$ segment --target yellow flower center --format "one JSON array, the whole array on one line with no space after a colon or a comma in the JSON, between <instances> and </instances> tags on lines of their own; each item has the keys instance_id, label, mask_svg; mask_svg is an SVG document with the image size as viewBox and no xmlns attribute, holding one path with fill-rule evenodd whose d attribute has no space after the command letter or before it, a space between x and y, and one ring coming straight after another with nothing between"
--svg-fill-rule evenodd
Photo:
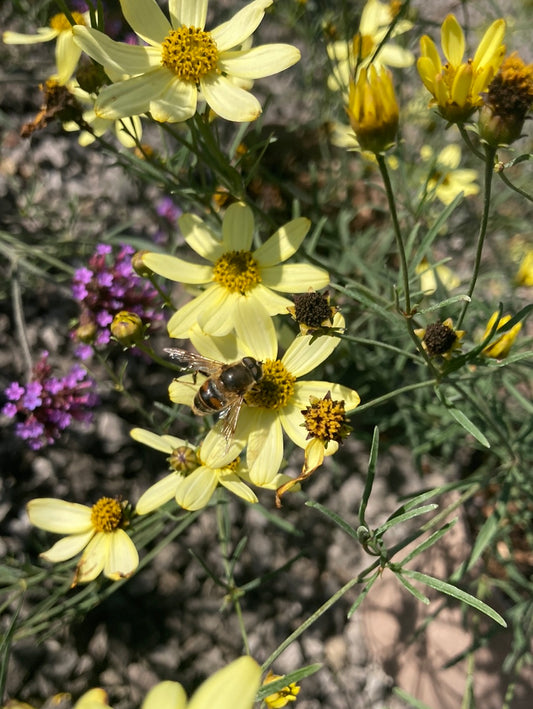
<instances>
[{"instance_id":1,"label":"yellow flower center","mask_svg":"<svg viewBox=\"0 0 533 709\"><path fill-rule=\"evenodd\" d=\"M97 532L112 532L120 526L123 516L123 506L115 499L107 497L102 497L92 506L91 515L91 521L92 525Z\"/></svg>"},{"instance_id":2,"label":"yellow flower center","mask_svg":"<svg viewBox=\"0 0 533 709\"><path fill-rule=\"evenodd\" d=\"M182 473L186 475L190 473L197 468L201 464L198 459L197 453L194 449L187 446L180 446L172 451L172 452L168 459L169 465L172 470Z\"/></svg>"},{"instance_id":3,"label":"yellow flower center","mask_svg":"<svg viewBox=\"0 0 533 709\"><path fill-rule=\"evenodd\" d=\"M348 435L351 429L346 418L344 401L333 401L329 392L323 399L312 399L309 407L302 411L305 421L305 427L309 434L308 438L317 438L324 442L328 442L333 440L339 442Z\"/></svg>"},{"instance_id":4,"label":"yellow flower center","mask_svg":"<svg viewBox=\"0 0 533 709\"><path fill-rule=\"evenodd\" d=\"M263 374L261 380L255 384L245 398L246 402L249 406L260 407L268 409L276 409L283 408L288 402L294 391L294 385L296 378L286 368L280 360L267 360L263 365Z\"/></svg>"},{"instance_id":5,"label":"yellow flower center","mask_svg":"<svg viewBox=\"0 0 533 709\"><path fill-rule=\"evenodd\" d=\"M224 254L215 262L213 272L213 280L219 283L229 290L231 293L238 292L244 295L261 281L258 264L253 257L250 251L230 251Z\"/></svg>"},{"instance_id":6,"label":"yellow flower center","mask_svg":"<svg viewBox=\"0 0 533 709\"><path fill-rule=\"evenodd\" d=\"M72 25L66 15L62 13L55 14L50 20L49 24L51 28L60 32L71 30ZM86 25L85 20L83 14L78 12L72 12L72 17L75 25Z\"/></svg>"},{"instance_id":7,"label":"yellow flower center","mask_svg":"<svg viewBox=\"0 0 533 709\"><path fill-rule=\"evenodd\" d=\"M197 84L202 77L216 68L218 60L218 53L216 44L210 33L195 27L182 26L175 30L171 30L162 44L161 64L171 70L177 77L183 81Z\"/></svg>"}]
</instances>

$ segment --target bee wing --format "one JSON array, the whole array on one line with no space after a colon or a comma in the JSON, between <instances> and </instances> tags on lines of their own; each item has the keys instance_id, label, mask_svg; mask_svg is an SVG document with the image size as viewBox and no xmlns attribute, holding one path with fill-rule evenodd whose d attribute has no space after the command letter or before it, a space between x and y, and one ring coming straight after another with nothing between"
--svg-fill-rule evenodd
<instances>
[{"instance_id":1,"label":"bee wing","mask_svg":"<svg viewBox=\"0 0 533 709\"><path fill-rule=\"evenodd\" d=\"M229 446L229 444L234 435L236 428L241 408L244 401L244 397L237 397L231 404L221 411L219 416L220 426L220 431Z\"/></svg>"},{"instance_id":2,"label":"bee wing","mask_svg":"<svg viewBox=\"0 0 533 709\"><path fill-rule=\"evenodd\" d=\"M176 360L178 365L183 368L200 372L208 376L218 373L223 364L214 360L210 359L189 351L176 348L165 348L164 350L172 359Z\"/></svg>"}]
</instances>

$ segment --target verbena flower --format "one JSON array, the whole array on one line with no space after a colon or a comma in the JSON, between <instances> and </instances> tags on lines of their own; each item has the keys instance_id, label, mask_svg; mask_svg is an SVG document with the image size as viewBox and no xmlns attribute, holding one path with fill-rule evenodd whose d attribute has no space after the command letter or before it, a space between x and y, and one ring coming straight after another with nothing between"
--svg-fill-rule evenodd
<instances>
[{"instance_id":1,"label":"verbena flower","mask_svg":"<svg viewBox=\"0 0 533 709\"><path fill-rule=\"evenodd\" d=\"M51 18L48 27L37 28L37 34L31 35L8 31L3 32L3 41L7 44L32 44L50 41L56 39L55 55L57 72L57 76L53 76L62 84L65 84L73 75L81 55L81 49L74 40L73 28L65 14L59 13ZM89 13L72 12L72 17L77 26L84 26L90 22Z\"/></svg>"},{"instance_id":2,"label":"verbena flower","mask_svg":"<svg viewBox=\"0 0 533 709\"><path fill-rule=\"evenodd\" d=\"M454 330L452 318L448 318L442 322L431 323L425 327L413 330L422 342L423 347L430 357L435 357L439 356L449 360L454 351L460 348L465 331L461 330Z\"/></svg>"},{"instance_id":3,"label":"verbena flower","mask_svg":"<svg viewBox=\"0 0 533 709\"><path fill-rule=\"evenodd\" d=\"M356 81L351 82L349 100L347 110L350 122L361 148L377 154L384 151L393 145L397 134L399 118L399 110L395 95L391 72L382 68L379 72L372 64L367 71L364 67L360 72Z\"/></svg>"},{"instance_id":4,"label":"verbena flower","mask_svg":"<svg viewBox=\"0 0 533 709\"><path fill-rule=\"evenodd\" d=\"M441 42L446 61L443 65L436 46L432 39L425 35L420 39L421 55L417 62L418 72L425 86L433 97L430 104L436 106L441 116L451 123L461 123L467 120L483 102L481 95L487 88L499 69L505 53L505 47L502 43L505 31L505 22L502 18L494 21L486 31L472 59L464 61L465 41L463 32L454 15L449 14L441 26Z\"/></svg>"},{"instance_id":5,"label":"verbena flower","mask_svg":"<svg viewBox=\"0 0 533 709\"><path fill-rule=\"evenodd\" d=\"M131 576L138 566L139 558L135 545L123 528L128 525L125 513L126 503L102 496L92 507L52 498L39 498L30 501L26 507L30 521L36 527L58 534L67 535L54 544L49 550L40 554L43 559L56 563L67 560L83 552L77 566L72 586L94 580L101 573L113 580Z\"/></svg>"},{"instance_id":6,"label":"verbena flower","mask_svg":"<svg viewBox=\"0 0 533 709\"><path fill-rule=\"evenodd\" d=\"M461 157L461 148L456 144L449 144L435 156L431 146L423 146L420 152L422 159L431 165L430 172L426 179L425 192L430 198L434 196L440 200L444 205L448 205L462 192L464 197L479 194L479 185L475 182L478 176L477 171L473 169L459 168Z\"/></svg>"},{"instance_id":7,"label":"verbena flower","mask_svg":"<svg viewBox=\"0 0 533 709\"><path fill-rule=\"evenodd\" d=\"M515 51L503 63L498 73L489 85L484 104L480 113L479 128L481 137L488 143L494 146L507 145L520 138L526 117L531 108L533 101L533 64L526 65Z\"/></svg>"},{"instance_id":8,"label":"verbena flower","mask_svg":"<svg viewBox=\"0 0 533 709\"><path fill-rule=\"evenodd\" d=\"M127 311L138 315L145 324L157 322L164 317L158 306L158 293L148 280L140 278L134 271L130 261L135 249L126 245L121 245L115 254L110 245L100 244L88 262L88 266L77 269L74 275L72 286L73 297L79 302L81 310L78 326L74 334L82 342L92 345L99 346L107 344L111 339L110 326L114 317L119 311Z\"/></svg>"},{"instance_id":9,"label":"verbena flower","mask_svg":"<svg viewBox=\"0 0 533 709\"><path fill-rule=\"evenodd\" d=\"M169 435L159 435L144 429L136 428L129 433L133 438L143 444L167 454L169 466L173 472L163 478L150 487L140 498L136 506L137 514L144 515L158 508L174 498L178 505L188 510L199 510L207 505L218 485L221 485L234 494L251 503L257 502L257 496L242 479L243 467L238 459L230 460L215 456L209 442L205 442L198 448L176 437Z\"/></svg>"},{"instance_id":10,"label":"verbena flower","mask_svg":"<svg viewBox=\"0 0 533 709\"><path fill-rule=\"evenodd\" d=\"M494 312L488 322L483 336L482 341L487 338L497 322L495 337L482 351L482 354L490 358L501 359L506 358L512 346L522 327L522 323L519 322L505 332L498 336L498 331L511 320L511 315L506 315L498 319L498 312Z\"/></svg>"},{"instance_id":11,"label":"verbena flower","mask_svg":"<svg viewBox=\"0 0 533 709\"><path fill-rule=\"evenodd\" d=\"M81 365L74 365L66 375L58 378L52 375L52 369L48 362L48 352L44 352L33 369L30 381L23 386L16 382L11 383L5 390L4 394L8 400L1 412L8 417L17 419L15 430L17 436L25 441L34 450L53 444L73 422L89 423L92 419L92 408L98 403L98 398L94 392L96 384Z\"/></svg>"},{"instance_id":12,"label":"verbena flower","mask_svg":"<svg viewBox=\"0 0 533 709\"><path fill-rule=\"evenodd\" d=\"M377 67L386 66L401 68L410 67L414 62L414 57L411 52L389 41L384 41L388 31L395 17L394 3L383 3L378 0L368 0L363 9L358 32L350 41L340 40L328 45L327 50L329 58L334 63L332 73L328 78L328 87L332 90L339 90L347 94L350 81L355 75L358 69L365 67L371 62ZM395 25L389 37L397 37L412 28L412 23L405 20L399 20Z\"/></svg>"},{"instance_id":13,"label":"verbena flower","mask_svg":"<svg viewBox=\"0 0 533 709\"><path fill-rule=\"evenodd\" d=\"M249 49L236 49L251 36L263 19L265 10L274 0L254 0L237 12L232 19L209 31L204 30L209 0L169 0L170 22L154 0L121 0L121 6L126 19L139 38L149 46L133 46L115 42L95 29L78 27L75 31L76 40L84 51L105 67L132 77L101 90L95 109L98 116L111 119L150 112L156 121L185 121L196 112L199 93L215 113L229 121L254 121L261 113L260 103L251 93L237 85L231 78L251 80L273 75L299 61L300 53L295 47L285 44L262 45Z\"/></svg>"},{"instance_id":14,"label":"verbena flower","mask_svg":"<svg viewBox=\"0 0 533 709\"><path fill-rule=\"evenodd\" d=\"M145 698L141 709L252 709L257 691L260 685L261 668L251 657L245 656L234 661L216 672L200 685L189 700L182 686L178 682L168 681L161 682L151 689Z\"/></svg>"},{"instance_id":15,"label":"verbena flower","mask_svg":"<svg viewBox=\"0 0 533 709\"><path fill-rule=\"evenodd\" d=\"M303 380L299 379L327 359L341 341L338 337L326 336L298 335L289 346L282 357L278 359L278 343L274 334L260 355L251 347L246 349L232 337L213 338L197 330L192 330L190 334L192 343L201 355L225 362L235 361L246 355L262 359L263 377L246 396L240 413L232 443L229 447L218 426L211 430L204 442L212 452L214 458L230 455L235 457L246 444L246 459L249 479L257 486L270 486L280 468L283 457L283 431L303 450L307 445L307 437L302 410L309 405L310 397L323 398L329 390L336 400L344 400L346 413L352 411L361 402L357 392L342 385L324 381ZM202 380L200 374L196 385L181 379L174 380L169 387L169 397L174 402L191 406L196 391ZM333 328L344 327L344 319L338 312L333 319ZM328 454L335 452L332 447Z\"/></svg>"},{"instance_id":16,"label":"verbena flower","mask_svg":"<svg viewBox=\"0 0 533 709\"><path fill-rule=\"evenodd\" d=\"M310 220L300 217L282 226L259 248L251 251L254 229L254 220L252 210L240 202L229 206L223 219L221 240L198 217L187 213L178 220L187 244L209 264L192 263L173 256L156 253L144 254L143 261L152 271L171 280L192 285L206 285L205 291L175 312L168 322L168 334L174 338L187 338L192 327L198 326L211 335L222 336L234 330L245 345L255 348L259 359L263 359L263 353L270 351L270 343L276 338L271 316L286 313L292 302L278 293L294 293L306 291L310 283L316 288L325 287L329 281L329 273L317 267L305 264L284 264L300 246L310 227Z\"/></svg>"},{"instance_id":17,"label":"verbena flower","mask_svg":"<svg viewBox=\"0 0 533 709\"><path fill-rule=\"evenodd\" d=\"M300 691L300 687L294 682L286 687L264 698L266 706L270 709L281 709L291 702L295 701ZM281 679L281 676L275 674L270 670L264 680L263 685L267 684L276 680Z\"/></svg>"}]
</instances>

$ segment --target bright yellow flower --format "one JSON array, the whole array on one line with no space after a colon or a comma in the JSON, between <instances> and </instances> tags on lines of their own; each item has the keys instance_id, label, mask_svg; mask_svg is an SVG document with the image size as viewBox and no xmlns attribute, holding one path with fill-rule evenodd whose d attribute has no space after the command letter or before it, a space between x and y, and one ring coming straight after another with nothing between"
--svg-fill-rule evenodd
<instances>
[{"instance_id":1,"label":"bright yellow flower","mask_svg":"<svg viewBox=\"0 0 533 709\"><path fill-rule=\"evenodd\" d=\"M461 157L461 148L456 144L449 144L435 157L433 151L430 146L424 146L421 150L421 156L424 161L432 163L430 172L426 181L425 192L430 198L435 196L445 205L449 204L462 192L464 197L479 194L479 186L475 182L478 176L477 171L473 169L459 168Z\"/></svg>"},{"instance_id":2,"label":"bright yellow flower","mask_svg":"<svg viewBox=\"0 0 533 709\"><path fill-rule=\"evenodd\" d=\"M110 705L108 703L108 697L106 692L100 688L94 688L83 694L73 707L73 709L110 709Z\"/></svg>"},{"instance_id":3,"label":"bright yellow flower","mask_svg":"<svg viewBox=\"0 0 533 709\"><path fill-rule=\"evenodd\" d=\"M449 267L443 264L432 266L425 257L416 268L416 272L420 277L420 289L424 295L432 295L437 289L440 282L447 291L453 290L459 286L461 282L459 278Z\"/></svg>"},{"instance_id":4,"label":"bright yellow flower","mask_svg":"<svg viewBox=\"0 0 533 709\"><path fill-rule=\"evenodd\" d=\"M166 681L159 683L149 691L140 709L252 709L257 691L260 685L261 668L251 657L245 656L232 662L228 665L215 673L200 685L188 702L184 688L178 682Z\"/></svg>"},{"instance_id":5,"label":"bright yellow flower","mask_svg":"<svg viewBox=\"0 0 533 709\"><path fill-rule=\"evenodd\" d=\"M505 31L505 21L501 18L492 23L485 33L477 49L473 59L464 62L465 44L464 34L454 15L449 14L441 26L441 42L446 61L443 66L435 43L425 34L421 39L421 56L417 62L418 72L424 84L433 97L430 105L436 105L441 116L452 123L466 121L483 102L481 93L485 91L499 69L505 53L505 47L502 43Z\"/></svg>"},{"instance_id":6,"label":"bright yellow flower","mask_svg":"<svg viewBox=\"0 0 533 709\"><path fill-rule=\"evenodd\" d=\"M240 49L256 29L273 0L253 0L237 12L233 18L210 31L204 30L209 0L169 0L170 22L165 16L155 0L120 0L124 16L142 43L137 46L116 42L97 30L88 28L76 28L74 34L81 48L104 67L131 77L101 90L95 109L99 117L113 119L150 112L155 120L174 122L188 120L196 111L199 94L216 114L230 121L253 121L261 114L261 104L251 93L237 84L239 80L253 80L277 73L296 63L300 57L299 49L287 44L268 44L246 49Z\"/></svg>"},{"instance_id":7,"label":"bright yellow flower","mask_svg":"<svg viewBox=\"0 0 533 709\"><path fill-rule=\"evenodd\" d=\"M264 701L269 709L281 709L291 702L295 702L301 688L294 682L286 687L264 698ZM269 671L263 683L263 685L270 683L281 678L281 676Z\"/></svg>"},{"instance_id":8,"label":"bright yellow flower","mask_svg":"<svg viewBox=\"0 0 533 709\"><path fill-rule=\"evenodd\" d=\"M208 442L204 442L199 449L178 438L170 435L159 435L143 429L135 428L129 433L134 439L152 448L168 454L169 465L173 471L153 485L142 495L136 506L137 514L144 515L158 508L174 498L178 505L188 510L198 510L206 506L218 485L222 485L236 495L250 503L258 502L256 495L242 480L243 467L238 460L233 460L232 455L215 458Z\"/></svg>"},{"instance_id":9,"label":"bright yellow flower","mask_svg":"<svg viewBox=\"0 0 533 709\"><path fill-rule=\"evenodd\" d=\"M274 332L266 348L262 342L260 357L252 343L249 349L233 337L213 338L194 328L190 333L191 341L201 355L223 362L233 362L247 355L263 361L263 377L249 392L241 409L234 437L229 448L218 424L211 430L204 441L217 459L226 455L235 457L247 445L246 458L249 479L257 486L270 487L280 468L283 457L283 431L297 445L305 450L308 442L304 416L301 411L308 407L311 397L322 399L329 393L336 400L343 400L346 413L353 411L361 400L357 392L342 385L325 381L300 380L320 364L334 351L341 340L337 337L322 335L313 339L313 335L297 335L279 360L277 339ZM198 384L194 387L181 379L176 379L169 387L170 398L173 402L191 406ZM344 328L344 318L337 312L333 319L333 328ZM331 441L327 449L327 456L335 453L338 448L337 441Z\"/></svg>"},{"instance_id":10,"label":"bright yellow flower","mask_svg":"<svg viewBox=\"0 0 533 709\"><path fill-rule=\"evenodd\" d=\"M502 327L512 319L509 314L499 318L495 334L497 338L493 340L481 351L485 356L497 359L504 359L509 353L510 349L522 327L522 323L517 323L510 329L498 337L497 334ZM488 337L494 326L498 317L498 312L494 312L488 322L482 340L483 341Z\"/></svg>"},{"instance_id":11,"label":"bright yellow flower","mask_svg":"<svg viewBox=\"0 0 533 709\"><path fill-rule=\"evenodd\" d=\"M30 521L33 525L50 532L68 535L57 542L47 551L39 556L54 563L68 560L83 551L82 557L78 563L73 584L88 582L94 580L102 571L106 577L115 580L131 576L138 566L139 558L134 544L123 528L125 524L124 515L125 504L111 498L102 497L92 507L51 498L42 498L31 500L26 507Z\"/></svg>"},{"instance_id":12,"label":"bright yellow flower","mask_svg":"<svg viewBox=\"0 0 533 709\"><path fill-rule=\"evenodd\" d=\"M218 239L199 217L189 214L183 215L178 221L188 245L210 264L198 264L160 253L148 253L143 256L143 263L154 272L171 280L188 284L208 286L198 296L177 311L168 322L169 336L175 338L187 338L191 329L197 325L210 335L223 336L234 330L245 345L255 349L259 360L263 360L275 335L271 316L286 313L293 302L279 293L296 293L306 291L311 283L317 290L328 285L330 276L323 269L305 264L284 264L300 246L310 227L310 221L302 217L297 218L281 227L259 248L251 251L254 229L254 218L250 208L241 203L233 203L225 212L222 227L222 239Z\"/></svg>"},{"instance_id":13,"label":"bright yellow flower","mask_svg":"<svg viewBox=\"0 0 533 709\"><path fill-rule=\"evenodd\" d=\"M376 153L382 153L394 143L398 129L399 115L399 110L395 95L390 71L383 69L379 72L372 64L367 71L364 67L359 74L357 81L350 84L350 91L348 109L348 114L350 122L361 148Z\"/></svg>"},{"instance_id":14,"label":"bright yellow flower","mask_svg":"<svg viewBox=\"0 0 533 709\"><path fill-rule=\"evenodd\" d=\"M522 260L515 279L517 285L533 287L533 248L529 248Z\"/></svg>"},{"instance_id":15,"label":"bright yellow flower","mask_svg":"<svg viewBox=\"0 0 533 709\"><path fill-rule=\"evenodd\" d=\"M384 40L393 21L395 16L392 3L383 3L378 0L368 0L363 9L358 32L350 42L343 40L337 41L328 45L327 50L330 60L334 63L332 74L328 77L328 87L332 90L339 90L347 94L350 81L354 76L357 69L365 67L371 62L379 68L383 66L402 68L411 66L414 62L414 57L412 53L396 44ZM395 25L390 37L395 37L404 33L412 28L412 23L405 20L399 20Z\"/></svg>"},{"instance_id":16,"label":"bright yellow flower","mask_svg":"<svg viewBox=\"0 0 533 709\"><path fill-rule=\"evenodd\" d=\"M48 27L37 28L37 35L30 35L8 31L3 32L3 41L7 44L32 44L50 41L57 38L55 53L57 73L53 78L61 84L65 84L73 75L81 55L81 50L74 40L73 27L64 14L56 14L51 19ZM72 17L79 27L89 23L90 19L89 13L72 12Z\"/></svg>"}]
</instances>

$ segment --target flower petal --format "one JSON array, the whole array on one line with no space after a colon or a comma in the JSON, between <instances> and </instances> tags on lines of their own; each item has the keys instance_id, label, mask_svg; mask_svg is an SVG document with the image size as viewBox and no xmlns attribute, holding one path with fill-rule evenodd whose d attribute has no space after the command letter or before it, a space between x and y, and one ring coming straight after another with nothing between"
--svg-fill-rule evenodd
<instances>
[{"instance_id":1,"label":"flower petal","mask_svg":"<svg viewBox=\"0 0 533 709\"><path fill-rule=\"evenodd\" d=\"M150 252L143 255L143 263L155 273L168 279L173 281L190 284L205 284L212 281L213 270L210 265L195 264L181 259L177 257L155 252Z\"/></svg>"},{"instance_id":2,"label":"flower petal","mask_svg":"<svg viewBox=\"0 0 533 709\"><path fill-rule=\"evenodd\" d=\"M218 26L210 32L216 44L219 53L235 48L248 38L255 30L261 22L264 16L264 10L272 4L274 0L255 0L248 4L234 15L230 20Z\"/></svg>"},{"instance_id":3,"label":"flower petal","mask_svg":"<svg viewBox=\"0 0 533 709\"><path fill-rule=\"evenodd\" d=\"M305 409L310 404L310 397L314 397L320 399L324 398L329 391L331 395L331 398L335 401L344 401L345 411L348 413L354 410L360 403L360 398L358 393L354 390L339 384L325 381L318 381L303 380L295 382L294 389L291 403L299 409Z\"/></svg>"},{"instance_id":4,"label":"flower petal","mask_svg":"<svg viewBox=\"0 0 533 709\"><path fill-rule=\"evenodd\" d=\"M169 398L174 403L185 405L192 408L194 397L203 379L198 378L198 382L194 383L192 381L193 375L190 375L190 381L184 381L185 377L173 380L169 386Z\"/></svg>"},{"instance_id":5,"label":"flower petal","mask_svg":"<svg viewBox=\"0 0 533 709\"><path fill-rule=\"evenodd\" d=\"M113 580L117 580L130 577L138 567L139 561L139 556L135 545L129 536L124 530L119 528L110 533L110 541L107 558L103 570L105 576Z\"/></svg>"},{"instance_id":6,"label":"flower petal","mask_svg":"<svg viewBox=\"0 0 533 709\"><path fill-rule=\"evenodd\" d=\"M247 205L237 202L228 207L223 219L222 230L223 239L222 244L225 251L236 251L243 250L248 252L251 248L254 230L254 219L252 210Z\"/></svg>"},{"instance_id":7,"label":"flower petal","mask_svg":"<svg viewBox=\"0 0 533 709\"><path fill-rule=\"evenodd\" d=\"M484 64L495 64L495 71L499 66L500 61L499 56L504 54L501 51L501 45L504 38L506 27L506 21L501 18L494 21L486 31L474 55L473 64L474 71Z\"/></svg>"},{"instance_id":8,"label":"flower petal","mask_svg":"<svg viewBox=\"0 0 533 709\"><path fill-rule=\"evenodd\" d=\"M219 59L218 68L228 75L253 80L269 76L282 71L298 62L301 57L300 51L291 44L265 44L243 51L225 52Z\"/></svg>"},{"instance_id":9,"label":"flower petal","mask_svg":"<svg viewBox=\"0 0 533 709\"><path fill-rule=\"evenodd\" d=\"M256 693L260 683L261 671L260 667L251 657L245 656L234 661L222 669L218 671L202 684L193 695L187 705L187 709L237 709L252 709Z\"/></svg>"},{"instance_id":10,"label":"flower petal","mask_svg":"<svg viewBox=\"0 0 533 709\"><path fill-rule=\"evenodd\" d=\"M223 336L228 334L234 327L234 311L236 303L243 297L238 293L230 293L224 287L219 287L217 291L213 291L216 296L210 309L205 308L199 315L198 320L198 325L208 333L214 336Z\"/></svg>"},{"instance_id":11,"label":"flower petal","mask_svg":"<svg viewBox=\"0 0 533 709\"><path fill-rule=\"evenodd\" d=\"M55 55L57 71L57 75L59 83L64 85L71 77L76 69L82 51L75 41L72 32L61 32L58 36L55 48Z\"/></svg>"},{"instance_id":12,"label":"flower petal","mask_svg":"<svg viewBox=\"0 0 533 709\"><path fill-rule=\"evenodd\" d=\"M27 511L31 524L47 531L59 534L76 534L85 533L93 529L91 521L91 508L80 504L67 502L59 499L51 498L39 498L30 501L27 505Z\"/></svg>"},{"instance_id":13,"label":"flower petal","mask_svg":"<svg viewBox=\"0 0 533 709\"><path fill-rule=\"evenodd\" d=\"M155 0L120 0L122 11L125 18L130 26L136 34L149 44L154 45L161 44L172 28L169 22Z\"/></svg>"},{"instance_id":14,"label":"flower petal","mask_svg":"<svg viewBox=\"0 0 533 709\"><path fill-rule=\"evenodd\" d=\"M250 434L248 438L247 455L247 464L249 477L254 484L260 486L269 483L278 473L283 457L283 438L281 422L276 412L263 409L256 410L250 408L246 409L246 422L250 429Z\"/></svg>"},{"instance_id":15,"label":"flower petal","mask_svg":"<svg viewBox=\"0 0 533 709\"><path fill-rule=\"evenodd\" d=\"M253 290L249 297L240 297L233 312L233 324L238 338L244 350L250 353L256 358L261 361L274 358L277 351L277 339L273 321L261 301Z\"/></svg>"},{"instance_id":16,"label":"flower petal","mask_svg":"<svg viewBox=\"0 0 533 709\"><path fill-rule=\"evenodd\" d=\"M293 293L306 292L311 285L315 290L319 290L329 285L329 273L321 268L306 264L281 264L262 270L261 273L263 285L282 292Z\"/></svg>"},{"instance_id":17,"label":"flower petal","mask_svg":"<svg viewBox=\"0 0 533 709\"><path fill-rule=\"evenodd\" d=\"M236 361L242 358L246 353L240 349L236 340L233 334L220 337L214 337L197 327L195 327L190 330L189 334L192 344L200 354L211 359L227 363Z\"/></svg>"},{"instance_id":18,"label":"flower petal","mask_svg":"<svg viewBox=\"0 0 533 709\"><path fill-rule=\"evenodd\" d=\"M211 72L200 79L200 87L204 98L215 113L224 119L237 122L248 122L257 119L262 111L260 103L252 94L236 85L224 76Z\"/></svg>"},{"instance_id":19,"label":"flower petal","mask_svg":"<svg viewBox=\"0 0 533 709\"><path fill-rule=\"evenodd\" d=\"M179 227L188 245L198 254L209 261L214 262L224 253L224 247L222 244L205 224L201 218L193 214L184 214L178 220Z\"/></svg>"},{"instance_id":20,"label":"flower petal","mask_svg":"<svg viewBox=\"0 0 533 709\"><path fill-rule=\"evenodd\" d=\"M303 217L299 217L287 223L278 229L267 241L254 251L253 255L263 269L264 268L278 264L290 258L298 249L309 230L311 223L309 219Z\"/></svg>"},{"instance_id":21,"label":"flower petal","mask_svg":"<svg viewBox=\"0 0 533 709\"><path fill-rule=\"evenodd\" d=\"M258 502L258 498L251 488L243 482L237 474L233 473L220 475L219 479L219 483L235 495L243 499L249 503L253 504Z\"/></svg>"},{"instance_id":22,"label":"flower petal","mask_svg":"<svg viewBox=\"0 0 533 709\"><path fill-rule=\"evenodd\" d=\"M84 553L78 564L75 577L74 584L88 582L93 580L100 574L104 567L108 555L111 542L111 533L98 532L93 537L86 548Z\"/></svg>"},{"instance_id":23,"label":"flower petal","mask_svg":"<svg viewBox=\"0 0 533 709\"><path fill-rule=\"evenodd\" d=\"M165 91L170 83L174 81L174 75L163 67L158 67L138 76L114 83L102 89L95 104L95 112L100 118L115 119L141 114L149 111L152 101L156 101Z\"/></svg>"},{"instance_id":24,"label":"flower petal","mask_svg":"<svg viewBox=\"0 0 533 709\"><path fill-rule=\"evenodd\" d=\"M193 328L199 326L203 321L216 314L228 298L229 294L219 284L215 283L204 291L198 296L188 303L180 308L170 319L167 325L167 329L170 337L181 339L188 338ZM226 334L232 329L231 312L225 312L223 321L220 317L218 325L226 330Z\"/></svg>"},{"instance_id":25,"label":"flower petal","mask_svg":"<svg viewBox=\"0 0 533 709\"><path fill-rule=\"evenodd\" d=\"M119 75L126 74L132 76L145 73L160 65L160 52L149 47L127 44L113 40L103 33L95 29L77 25L72 31L75 41L83 51L104 67L114 70Z\"/></svg>"},{"instance_id":26,"label":"flower petal","mask_svg":"<svg viewBox=\"0 0 533 709\"><path fill-rule=\"evenodd\" d=\"M2 35L2 41L6 44L21 44L25 45L30 44L35 44L50 41L56 38L60 34L58 30L48 27L41 27L36 30L36 34L27 34L10 31L5 31Z\"/></svg>"},{"instance_id":27,"label":"flower petal","mask_svg":"<svg viewBox=\"0 0 533 709\"><path fill-rule=\"evenodd\" d=\"M172 26L176 29L182 25L203 29L205 26L208 4L208 0L169 0L169 10Z\"/></svg>"},{"instance_id":28,"label":"flower petal","mask_svg":"<svg viewBox=\"0 0 533 709\"><path fill-rule=\"evenodd\" d=\"M197 104L197 88L192 84L181 81L176 77L172 77L171 81L167 85L162 92L157 98L150 101L149 110L154 120L161 122L182 122L187 120L195 113Z\"/></svg>"},{"instance_id":29,"label":"flower petal","mask_svg":"<svg viewBox=\"0 0 533 709\"><path fill-rule=\"evenodd\" d=\"M201 509L207 505L212 495L218 484L218 478L214 470L205 466L201 466L179 482L175 497L178 504L185 509L192 511Z\"/></svg>"},{"instance_id":30,"label":"flower petal","mask_svg":"<svg viewBox=\"0 0 533 709\"><path fill-rule=\"evenodd\" d=\"M441 46L446 57L452 66L456 67L460 65L464 56L465 48L464 34L454 15L449 14L445 19L442 25L441 32Z\"/></svg>"},{"instance_id":31,"label":"flower petal","mask_svg":"<svg viewBox=\"0 0 533 709\"><path fill-rule=\"evenodd\" d=\"M159 435L148 430L139 428L135 428L130 431L130 436L135 440L158 451L169 454L178 447L187 445L187 442L179 438L169 435Z\"/></svg>"},{"instance_id":32,"label":"flower petal","mask_svg":"<svg viewBox=\"0 0 533 709\"><path fill-rule=\"evenodd\" d=\"M90 531L80 534L71 535L63 538L58 541L48 550L40 554L41 558L54 563L60 562L72 558L81 552L89 542L94 534L94 530L91 529Z\"/></svg>"},{"instance_id":33,"label":"flower petal","mask_svg":"<svg viewBox=\"0 0 533 709\"><path fill-rule=\"evenodd\" d=\"M285 366L294 376L299 377L309 372L324 361L334 350L340 342L340 338L327 335L320 336L314 339L312 335L300 335L295 338L283 356L282 361ZM344 319L340 313L336 313L333 320L333 327L344 327Z\"/></svg>"},{"instance_id":34,"label":"flower petal","mask_svg":"<svg viewBox=\"0 0 533 709\"><path fill-rule=\"evenodd\" d=\"M262 283L258 283L254 288L252 292L254 298L258 299L264 306L267 311L270 315L282 314L286 314L288 308L294 304L292 300L280 295ZM277 352L277 347L272 356L275 357Z\"/></svg>"},{"instance_id":35,"label":"flower petal","mask_svg":"<svg viewBox=\"0 0 533 709\"><path fill-rule=\"evenodd\" d=\"M163 681L154 686L147 694L142 704L141 709L162 709L163 706L166 709L186 709L187 703L187 696L184 689L178 682L168 681Z\"/></svg>"},{"instance_id":36,"label":"flower petal","mask_svg":"<svg viewBox=\"0 0 533 709\"><path fill-rule=\"evenodd\" d=\"M150 487L142 494L137 503L135 510L138 515L143 515L149 513L165 504L176 496L176 490L183 476L177 472L173 472L160 480Z\"/></svg>"},{"instance_id":37,"label":"flower petal","mask_svg":"<svg viewBox=\"0 0 533 709\"><path fill-rule=\"evenodd\" d=\"M222 468L227 466L234 461L241 452L246 442L245 438L241 432L242 428L237 423L237 428L235 434L229 443L224 437L221 432L222 423L217 423L209 432L202 443L199 453L199 457L202 463L210 468Z\"/></svg>"}]
</instances>

